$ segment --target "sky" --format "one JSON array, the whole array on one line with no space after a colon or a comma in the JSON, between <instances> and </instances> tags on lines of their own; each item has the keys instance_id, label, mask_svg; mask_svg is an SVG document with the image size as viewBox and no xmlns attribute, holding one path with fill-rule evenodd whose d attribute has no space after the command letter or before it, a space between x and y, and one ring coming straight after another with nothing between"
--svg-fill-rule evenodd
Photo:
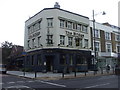
<instances>
[{"instance_id":1,"label":"sky","mask_svg":"<svg viewBox=\"0 0 120 90\"><path fill-rule=\"evenodd\" d=\"M61 7L59 8L66 10L76 13L81 15L86 16L90 18L91 21L92 19L92 12L94 9L95 14L99 14L95 17L96 22L104 23L105 22L109 22L110 24L118 26L118 3L120 0L0 0L0 43L1 43L5 41L11 42L16 45L19 45L24 46L24 33L25 21L30 17L34 15L38 12L45 8L50 8L54 7L55 2L58 2ZM104 11L106 12L106 15L101 15L101 12Z\"/></svg>"}]
</instances>

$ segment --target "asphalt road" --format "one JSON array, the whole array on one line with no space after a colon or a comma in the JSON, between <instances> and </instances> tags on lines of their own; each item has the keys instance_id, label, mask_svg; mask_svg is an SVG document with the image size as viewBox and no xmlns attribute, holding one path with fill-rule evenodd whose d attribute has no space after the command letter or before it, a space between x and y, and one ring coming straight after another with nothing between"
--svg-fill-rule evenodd
<instances>
[{"instance_id":1,"label":"asphalt road","mask_svg":"<svg viewBox=\"0 0 120 90\"><path fill-rule=\"evenodd\" d=\"M117 84L120 84L118 81L119 81L118 76L114 75L102 76L86 77L80 78L69 79L53 80L45 81L47 80L35 80L21 77L9 75L3 75L1 76L0 74L0 78L2 78L2 82L0 82L0 83L2 86L2 88L8 88L6 89L13 88L28 88L30 90L30 89L33 90L33 88L118 88L119 85Z\"/></svg>"}]
</instances>

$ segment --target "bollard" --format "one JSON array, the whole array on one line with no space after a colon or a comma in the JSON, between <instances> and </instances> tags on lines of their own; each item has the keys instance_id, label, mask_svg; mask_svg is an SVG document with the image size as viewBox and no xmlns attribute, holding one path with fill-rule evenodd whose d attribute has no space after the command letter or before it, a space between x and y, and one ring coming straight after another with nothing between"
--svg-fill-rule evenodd
<instances>
[{"instance_id":1,"label":"bollard","mask_svg":"<svg viewBox=\"0 0 120 90\"><path fill-rule=\"evenodd\" d=\"M76 68L75 71L74 75L76 78Z\"/></svg>"},{"instance_id":2,"label":"bollard","mask_svg":"<svg viewBox=\"0 0 120 90\"><path fill-rule=\"evenodd\" d=\"M37 72L35 70L35 79L37 76Z\"/></svg>"},{"instance_id":3,"label":"bollard","mask_svg":"<svg viewBox=\"0 0 120 90\"><path fill-rule=\"evenodd\" d=\"M86 75L86 70L85 72L85 77Z\"/></svg>"}]
</instances>

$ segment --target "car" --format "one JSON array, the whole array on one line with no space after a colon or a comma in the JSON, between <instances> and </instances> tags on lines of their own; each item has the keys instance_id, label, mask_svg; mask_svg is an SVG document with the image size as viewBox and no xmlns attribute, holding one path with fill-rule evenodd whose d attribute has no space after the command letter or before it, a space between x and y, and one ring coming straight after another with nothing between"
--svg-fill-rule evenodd
<instances>
[{"instance_id":1,"label":"car","mask_svg":"<svg viewBox=\"0 0 120 90\"><path fill-rule=\"evenodd\" d=\"M4 64L0 64L0 74L6 74L7 70L6 69L6 65Z\"/></svg>"}]
</instances>

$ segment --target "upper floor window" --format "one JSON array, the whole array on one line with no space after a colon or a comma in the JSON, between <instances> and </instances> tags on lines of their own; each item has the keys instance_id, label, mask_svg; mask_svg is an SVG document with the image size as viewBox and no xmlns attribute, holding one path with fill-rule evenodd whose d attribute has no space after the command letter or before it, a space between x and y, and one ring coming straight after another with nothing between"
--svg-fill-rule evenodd
<instances>
[{"instance_id":1,"label":"upper floor window","mask_svg":"<svg viewBox=\"0 0 120 90\"><path fill-rule=\"evenodd\" d=\"M81 25L79 24L77 24L77 30L80 31L81 31Z\"/></svg>"},{"instance_id":2,"label":"upper floor window","mask_svg":"<svg viewBox=\"0 0 120 90\"><path fill-rule=\"evenodd\" d=\"M32 39L32 47L35 48L35 39L36 38Z\"/></svg>"},{"instance_id":3,"label":"upper floor window","mask_svg":"<svg viewBox=\"0 0 120 90\"><path fill-rule=\"evenodd\" d=\"M82 26L82 31L85 33L89 32L87 30L87 26L82 25L84 26Z\"/></svg>"},{"instance_id":4,"label":"upper floor window","mask_svg":"<svg viewBox=\"0 0 120 90\"><path fill-rule=\"evenodd\" d=\"M108 44L106 45L107 49L106 47L107 51L107 52L111 52L111 44Z\"/></svg>"},{"instance_id":5,"label":"upper floor window","mask_svg":"<svg viewBox=\"0 0 120 90\"><path fill-rule=\"evenodd\" d=\"M60 36L60 45L65 45L65 36L61 35Z\"/></svg>"},{"instance_id":6,"label":"upper floor window","mask_svg":"<svg viewBox=\"0 0 120 90\"><path fill-rule=\"evenodd\" d=\"M120 53L120 46L117 46L117 52Z\"/></svg>"},{"instance_id":7,"label":"upper floor window","mask_svg":"<svg viewBox=\"0 0 120 90\"><path fill-rule=\"evenodd\" d=\"M72 37L68 37L68 45L71 46L72 46L73 38Z\"/></svg>"},{"instance_id":8,"label":"upper floor window","mask_svg":"<svg viewBox=\"0 0 120 90\"><path fill-rule=\"evenodd\" d=\"M68 22L67 26L68 24L67 28L68 26L68 29L72 29L72 22Z\"/></svg>"},{"instance_id":9,"label":"upper floor window","mask_svg":"<svg viewBox=\"0 0 120 90\"><path fill-rule=\"evenodd\" d=\"M109 34L111 33L107 32L105 34L105 38L106 40L110 40L111 35Z\"/></svg>"},{"instance_id":10,"label":"upper floor window","mask_svg":"<svg viewBox=\"0 0 120 90\"><path fill-rule=\"evenodd\" d=\"M53 44L53 35L47 35L47 44L49 45Z\"/></svg>"},{"instance_id":11,"label":"upper floor window","mask_svg":"<svg viewBox=\"0 0 120 90\"><path fill-rule=\"evenodd\" d=\"M61 19L60 20L60 27L64 28L65 24L65 21Z\"/></svg>"},{"instance_id":12,"label":"upper floor window","mask_svg":"<svg viewBox=\"0 0 120 90\"><path fill-rule=\"evenodd\" d=\"M34 33L36 31L40 29L41 20L39 21L34 22L34 24L30 25L28 28L28 34Z\"/></svg>"},{"instance_id":13,"label":"upper floor window","mask_svg":"<svg viewBox=\"0 0 120 90\"><path fill-rule=\"evenodd\" d=\"M84 45L87 49L88 47L88 39L85 39L84 41Z\"/></svg>"},{"instance_id":14,"label":"upper floor window","mask_svg":"<svg viewBox=\"0 0 120 90\"><path fill-rule=\"evenodd\" d=\"M41 37L38 37L38 47L39 47L41 43L40 42Z\"/></svg>"},{"instance_id":15,"label":"upper floor window","mask_svg":"<svg viewBox=\"0 0 120 90\"><path fill-rule=\"evenodd\" d=\"M99 38L99 30L95 29L95 37L98 38Z\"/></svg>"},{"instance_id":16,"label":"upper floor window","mask_svg":"<svg viewBox=\"0 0 120 90\"><path fill-rule=\"evenodd\" d=\"M116 35L116 40L119 41L120 41L120 35Z\"/></svg>"},{"instance_id":17,"label":"upper floor window","mask_svg":"<svg viewBox=\"0 0 120 90\"><path fill-rule=\"evenodd\" d=\"M27 45L28 45L28 49L30 49L30 40L28 40Z\"/></svg>"},{"instance_id":18,"label":"upper floor window","mask_svg":"<svg viewBox=\"0 0 120 90\"><path fill-rule=\"evenodd\" d=\"M94 51L99 51L99 42L95 42L95 48L96 50Z\"/></svg>"},{"instance_id":19,"label":"upper floor window","mask_svg":"<svg viewBox=\"0 0 120 90\"><path fill-rule=\"evenodd\" d=\"M49 27L53 27L53 18L47 18L47 26Z\"/></svg>"}]
</instances>

